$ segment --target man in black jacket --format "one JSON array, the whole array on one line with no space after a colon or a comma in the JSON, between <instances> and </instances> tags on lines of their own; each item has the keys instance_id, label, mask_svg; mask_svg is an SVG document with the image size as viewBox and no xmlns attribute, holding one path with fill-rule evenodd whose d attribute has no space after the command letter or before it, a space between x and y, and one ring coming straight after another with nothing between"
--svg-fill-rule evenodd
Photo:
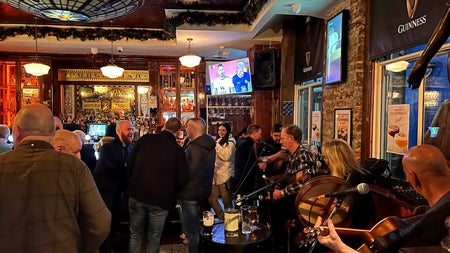
<instances>
[{"instance_id":1,"label":"man in black jacket","mask_svg":"<svg viewBox=\"0 0 450 253\"><path fill-rule=\"evenodd\" d=\"M189 253L198 253L199 235L199 230L200 226L199 219L199 203L206 202L211 192L213 179L216 153L215 148L215 142L213 138L206 134L206 124L204 120L200 118L192 118L187 121L186 129L189 142L185 146L185 151L189 168L190 180L186 187L179 193L179 203L182 209L181 216L181 220L184 232L187 236L189 243Z\"/></svg>"},{"instance_id":2,"label":"man in black jacket","mask_svg":"<svg viewBox=\"0 0 450 253\"><path fill-rule=\"evenodd\" d=\"M188 167L185 155L182 148L177 144L176 139L181 130L181 123L179 119L175 118L169 118L166 122L160 134L147 134L141 137L135 146L128 161L128 167L131 173L129 200L130 222L130 236L129 253L140 253L142 242L145 232L146 225L148 225L148 239L146 252L151 253L160 253L160 238L164 228L165 221L170 209L175 206L178 192L189 182Z\"/></svg>"},{"instance_id":3,"label":"man in black jacket","mask_svg":"<svg viewBox=\"0 0 450 253\"><path fill-rule=\"evenodd\" d=\"M131 153L134 128L133 124L128 120L122 120L117 122L116 129L117 137L103 145L100 150L99 159L97 162L94 175L95 180L100 193L106 205L111 212L112 216L111 225L111 230L110 235L119 231L120 219L120 213L123 202L126 198L126 191L128 187L129 176L126 163L128 155ZM109 236L102 245L100 249L100 253L111 251L111 241Z\"/></svg>"}]
</instances>

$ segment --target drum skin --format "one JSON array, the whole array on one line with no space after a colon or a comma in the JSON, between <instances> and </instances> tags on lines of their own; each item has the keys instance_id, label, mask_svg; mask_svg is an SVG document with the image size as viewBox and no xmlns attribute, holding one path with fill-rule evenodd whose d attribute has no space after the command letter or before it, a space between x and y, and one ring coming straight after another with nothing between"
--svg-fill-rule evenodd
<instances>
[{"instance_id":1,"label":"drum skin","mask_svg":"<svg viewBox=\"0 0 450 253\"><path fill-rule=\"evenodd\" d=\"M319 176L307 181L298 193L296 197L295 205L298 218L304 227L309 227L314 226L317 216L319 215L324 218L327 218L332 211L337 199L335 198L327 198L317 199L317 197L323 194L332 193L346 189L347 189L351 186L344 180L337 177L325 175L326 176ZM350 217L347 217L348 208L339 208L333 216L332 219L334 224L339 227L347 227L350 223ZM342 207L346 206L346 197L343 202Z\"/></svg>"}]
</instances>

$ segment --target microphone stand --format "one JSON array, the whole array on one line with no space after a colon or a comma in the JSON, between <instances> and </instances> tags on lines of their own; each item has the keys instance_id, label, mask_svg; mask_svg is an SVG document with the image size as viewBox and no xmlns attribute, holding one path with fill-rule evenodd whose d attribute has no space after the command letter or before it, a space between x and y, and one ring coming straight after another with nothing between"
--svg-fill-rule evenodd
<instances>
[{"instance_id":1,"label":"microphone stand","mask_svg":"<svg viewBox=\"0 0 450 253\"><path fill-rule=\"evenodd\" d=\"M342 204L343 200L344 200L345 196L341 196L336 198L337 200L335 205L332 210L324 220L322 223L322 225L327 223L334 215L335 214ZM312 253L312 252L317 244L318 241L317 236L314 241L311 245L310 248L307 253Z\"/></svg>"},{"instance_id":2,"label":"microphone stand","mask_svg":"<svg viewBox=\"0 0 450 253\"><path fill-rule=\"evenodd\" d=\"M240 196L242 197L238 199L237 198L235 202L237 203L250 199L254 196L260 192L271 188L282 181L287 179L293 175L285 175L285 176L275 181L270 182L270 183L265 186L258 189L246 195ZM272 194L273 196L273 193Z\"/></svg>"},{"instance_id":3,"label":"microphone stand","mask_svg":"<svg viewBox=\"0 0 450 253\"><path fill-rule=\"evenodd\" d=\"M235 199L236 196L246 180L251 173L258 161L259 156L265 151L266 151L264 146L259 154L256 153L256 150L253 150L254 154L256 155L256 159L248 170L244 177L241 176L241 178L239 182L239 184L232 196L232 199ZM248 163L251 156L249 156L245 168L247 168ZM252 149L254 149L253 146Z\"/></svg>"}]
</instances>

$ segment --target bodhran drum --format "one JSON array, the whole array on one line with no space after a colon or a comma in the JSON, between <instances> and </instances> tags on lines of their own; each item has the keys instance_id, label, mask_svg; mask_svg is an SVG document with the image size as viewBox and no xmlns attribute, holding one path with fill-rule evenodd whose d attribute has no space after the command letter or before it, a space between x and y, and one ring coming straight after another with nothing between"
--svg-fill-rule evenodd
<instances>
[{"instance_id":1,"label":"bodhran drum","mask_svg":"<svg viewBox=\"0 0 450 253\"><path fill-rule=\"evenodd\" d=\"M340 178L332 176L318 176L306 182L297 195L295 203L296 205L296 211L299 219L303 226L308 227L314 226L316 219L319 215L324 218L328 217L336 202L336 198L325 198L317 199L317 197L323 194L331 193L343 190L349 188L350 186L346 181ZM333 222L336 226L346 227L349 223L349 217L347 217L348 208L338 208L332 218ZM344 198L344 204L341 206L346 206Z\"/></svg>"}]
</instances>

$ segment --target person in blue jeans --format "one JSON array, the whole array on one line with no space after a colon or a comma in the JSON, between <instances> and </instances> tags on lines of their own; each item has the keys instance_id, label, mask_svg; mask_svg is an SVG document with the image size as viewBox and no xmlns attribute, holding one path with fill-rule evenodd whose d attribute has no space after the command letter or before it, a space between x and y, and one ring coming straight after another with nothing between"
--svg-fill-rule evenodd
<instances>
[{"instance_id":1,"label":"person in blue jeans","mask_svg":"<svg viewBox=\"0 0 450 253\"><path fill-rule=\"evenodd\" d=\"M199 208L199 203L206 203L211 191L214 172L216 151L215 150L216 145L214 139L210 136L206 134L206 124L204 120L200 118L192 118L187 121L186 129L189 142L184 147L187 160L189 167L190 181L182 190L179 195L178 204L182 207L181 220L183 231L187 235L188 243L189 253L198 253L200 221Z\"/></svg>"},{"instance_id":2,"label":"person in blue jeans","mask_svg":"<svg viewBox=\"0 0 450 253\"><path fill-rule=\"evenodd\" d=\"M176 118L169 118L159 134L147 134L141 137L135 146L128 161L128 166L131 174L129 198L130 228L130 234L129 253L140 253L145 232L147 226L147 247L145 252L150 253L160 253L160 240L164 227L165 221L169 212L175 205L178 193L189 181L188 166L185 154L182 148L177 143L176 138L181 130L181 121Z\"/></svg>"}]
</instances>

